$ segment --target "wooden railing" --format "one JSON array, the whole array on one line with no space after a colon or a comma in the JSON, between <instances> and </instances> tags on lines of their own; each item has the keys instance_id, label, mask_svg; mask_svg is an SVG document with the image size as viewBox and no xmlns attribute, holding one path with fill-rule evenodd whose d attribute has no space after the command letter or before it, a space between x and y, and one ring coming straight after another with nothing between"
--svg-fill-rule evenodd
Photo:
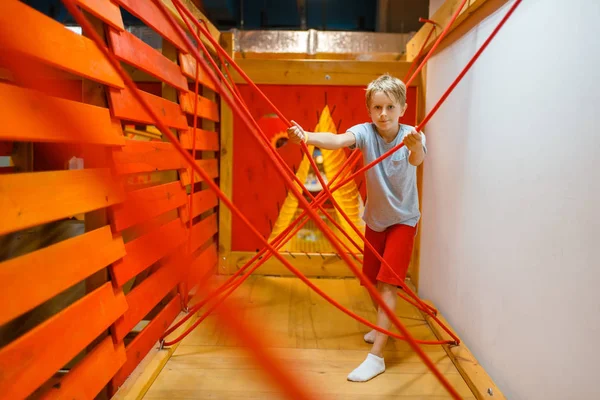
<instances>
[{"instance_id":1,"label":"wooden railing","mask_svg":"<svg viewBox=\"0 0 600 400\"><path fill-rule=\"evenodd\" d=\"M190 170L172 144L165 140L90 38L68 30L63 25L17 0L4 0L0 17L0 120L0 157L11 159L10 166L0 167L0 398L93 398L100 394L113 395L185 306L185 299L195 294L198 283L216 269L217 198ZM196 154L197 163L214 178L218 178L219 122L218 96L186 50L184 44L152 1L114 0L77 1L109 48L138 83L140 93L155 108L186 149ZM162 49L154 49L124 28L121 11L126 9L163 38ZM193 141L194 108L199 128ZM194 91L196 75L199 79L200 97ZM170 1L163 0L172 12Z\"/></svg>"}]
</instances>

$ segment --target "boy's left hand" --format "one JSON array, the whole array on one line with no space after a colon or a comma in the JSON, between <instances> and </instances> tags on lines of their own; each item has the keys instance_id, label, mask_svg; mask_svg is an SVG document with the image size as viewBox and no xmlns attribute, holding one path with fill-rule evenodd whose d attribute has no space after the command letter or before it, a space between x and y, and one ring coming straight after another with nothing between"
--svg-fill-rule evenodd
<instances>
[{"instance_id":1,"label":"boy's left hand","mask_svg":"<svg viewBox=\"0 0 600 400\"><path fill-rule=\"evenodd\" d=\"M419 151L423 148L422 141L422 135L414 129L404 137L403 141L407 148L412 152Z\"/></svg>"}]
</instances>

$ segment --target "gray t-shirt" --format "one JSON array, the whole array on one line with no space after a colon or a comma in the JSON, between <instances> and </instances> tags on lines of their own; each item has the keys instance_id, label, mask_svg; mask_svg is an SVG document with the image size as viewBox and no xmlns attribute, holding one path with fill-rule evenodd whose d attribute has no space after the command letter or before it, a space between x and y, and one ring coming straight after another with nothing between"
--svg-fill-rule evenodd
<instances>
[{"instance_id":1,"label":"gray t-shirt","mask_svg":"<svg viewBox=\"0 0 600 400\"><path fill-rule=\"evenodd\" d=\"M366 172L367 198L363 219L370 229L380 232L393 225L401 224L415 227L420 218L418 195L416 180L416 167L408 162L409 150L404 146ZM356 145L362 152L365 166L378 158L401 142L405 135L412 131L413 127L401 124L399 126L399 133L391 143L386 143L376 131L373 123L363 123L352 127L347 130L355 135ZM422 140L425 153L427 152L425 135L422 133Z\"/></svg>"}]
</instances>

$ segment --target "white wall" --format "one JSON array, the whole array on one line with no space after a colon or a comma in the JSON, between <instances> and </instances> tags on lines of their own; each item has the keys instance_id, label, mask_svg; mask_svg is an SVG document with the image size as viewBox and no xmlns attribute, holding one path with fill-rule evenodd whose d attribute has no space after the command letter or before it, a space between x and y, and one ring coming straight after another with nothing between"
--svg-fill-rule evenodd
<instances>
[{"instance_id":1,"label":"white wall","mask_svg":"<svg viewBox=\"0 0 600 400\"><path fill-rule=\"evenodd\" d=\"M600 399L600 181L600 39L594 30L600 17L599 0L525 0L425 129L429 149L424 171L420 296L433 300L504 393L510 400L559 399ZM427 110L431 108L513 3L509 3L451 46L430 60L427 73Z\"/></svg>"}]
</instances>

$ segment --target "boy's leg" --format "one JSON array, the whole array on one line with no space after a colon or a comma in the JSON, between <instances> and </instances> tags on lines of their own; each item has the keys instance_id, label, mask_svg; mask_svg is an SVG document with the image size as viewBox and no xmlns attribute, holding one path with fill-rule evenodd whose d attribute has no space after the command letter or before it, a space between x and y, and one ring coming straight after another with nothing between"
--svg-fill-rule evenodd
<instances>
[{"instance_id":1,"label":"boy's leg","mask_svg":"<svg viewBox=\"0 0 600 400\"><path fill-rule=\"evenodd\" d=\"M397 300L397 292L398 288L405 278L411 258L416 228L404 225L395 225L388 230L383 258L393 270L394 274L382 265L377 277L378 283L378 291L386 305L395 311ZM388 340L388 336L375 331L374 343L371 350L364 362L348 375L348 380L355 381L367 381L371 379L385 371L385 365L383 357L383 350ZM387 330L390 326L390 320L382 309L378 309L377 325ZM367 334L364 339L367 340Z\"/></svg>"},{"instance_id":2,"label":"boy's leg","mask_svg":"<svg viewBox=\"0 0 600 400\"><path fill-rule=\"evenodd\" d=\"M363 265L362 272L373 285L377 285L377 277L380 271L381 263L374 253L365 245L364 250ZM383 257L385 248L387 231L381 232L372 231L368 226L365 229L365 236L367 240L379 254ZM364 335L364 340L368 343L374 343L376 330L372 330ZM369 293L371 300L376 311L378 310L378 305L374 299Z\"/></svg>"}]
</instances>

